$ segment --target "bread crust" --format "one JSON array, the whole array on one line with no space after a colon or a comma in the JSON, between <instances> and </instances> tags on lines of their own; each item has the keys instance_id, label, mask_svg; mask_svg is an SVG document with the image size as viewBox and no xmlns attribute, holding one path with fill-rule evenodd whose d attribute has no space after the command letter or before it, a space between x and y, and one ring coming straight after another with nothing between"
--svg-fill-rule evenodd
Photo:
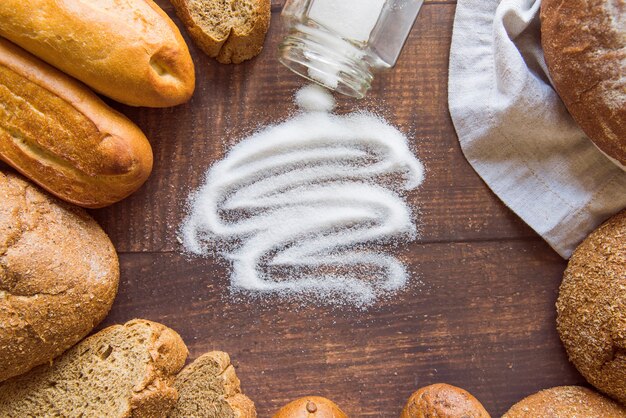
<instances>
[{"instance_id":1,"label":"bread crust","mask_svg":"<svg viewBox=\"0 0 626 418\"><path fill-rule=\"evenodd\" d=\"M295 400L282 407L272 418L347 418L347 415L332 401L326 398L317 396L307 396Z\"/></svg>"},{"instance_id":2,"label":"bread crust","mask_svg":"<svg viewBox=\"0 0 626 418\"><path fill-rule=\"evenodd\" d=\"M79 341L104 319L112 304L118 287L119 267L117 255L110 240L94 220L82 210L59 201L42 192L16 175L0 171L0 381L26 372L36 366L49 362Z\"/></svg>"},{"instance_id":3,"label":"bread crust","mask_svg":"<svg viewBox=\"0 0 626 418\"><path fill-rule=\"evenodd\" d=\"M120 102L134 106L167 107L186 102L191 96L195 87L195 76L193 63L186 44L175 24L152 0L66 0L62 1L48 0L1 0L0 5L0 34L52 65L80 80L97 91Z\"/></svg>"},{"instance_id":4,"label":"bread crust","mask_svg":"<svg viewBox=\"0 0 626 418\"><path fill-rule=\"evenodd\" d=\"M490 418L490 416L481 403L473 396L468 392L460 388L446 384L434 384L420 389L411 395L402 412L400 418L456 417L461 418Z\"/></svg>"},{"instance_id":5,"label":"bread crust","mask_svg":"<svg viewBox=\"0 0 626 418\"><path fill-rule=\"evenodd\" d=\"M626 404L626 209L610 219L586 238L574 252L565 271L557 302L557 328L570 359L586 379L598 389L621 402Z\"/></svg>"},{"instance_id":6,"label":"bread crust","mask_svg":"<svg viewBox=\"0 0 626 418\"><path fill-rule=\"evenodd\" d=\"M209 33L212 28L205 27L193 17L191 3L201 0L171 0L179 17L184 24L188 32L198 47L209 56L216 58L221 64L237 64L257 56L262 50L266 35L269 28L271 17L271 4L269 0L247 0L254 4L255 9L251 16L252 22L247 25L251 27L235 26L231 27L223 37L214 37Z\"/></svg>"},{"instance_id":7,"label":"bread crust","mask_svg":"<svg viewBox=\"0 0 626 418\"><path fill-rule=\"evenodd\" d=\"M501 418L535 418L539 417L562 418L597 418L601 417L622 418L626 417L626 409L615 402L589 389L576 386L562 386L544 390L529 396L515 404Z\"/></svg>"},{"instance_id":8,"label":"bread crust","mask_svg":"<svg viewBox=\"0 0 626 418\"><path fill-rule=\"evenodd\" d=\"M541 7L542 41L545 57L553 84L573 118L601 151L618 162L623 170L626 164L626 65L626 0L543 0Z\"/></svg>"},{"instance_id":9,"label":"bread crust","mask_svg":"<svg viewBox=\"0 0 626 418\"><path fill-rule=\"evenodd\" d=\"M222 418L222 414L236 418L257 418L256 410L253 402L241 392L240 383L227 353L219 351L214 351L203 354L183 369L176 378L174 385L180 396L179 402L168 416L172 418L188 418L192 416L211 418L215 416ZM227 414L223 411L224 407L228 412ZM215 375L209 376L213 371Z\"/></svg>"},{"instance_id":10,"label":"bread crust","mask_svg":"<svg viewBox=\"0 0 626 418\"><path fill-rule=\"evenodd\" d=\"M0 38L0 100L3 105L0 109L0 158L48 191L60 198L83 207L95 208L109 205L126 197L138 189L147 179L152 169L153 159L150 144L140 129L124 116L110 108L82 84L44 63L15 45Z\"/></svg>"},{"instance_id":11,"label":"bread crust","mask_svg":"<svg viewBox=\"0 0 626 418\"><path fill-rule=\"evenodd\" d=\"M119 418L164 418L177 399L177 392L172 386L175 374L183 367L188 351L180 336L174 331L161 324L141 319L136 319L121 325L113 325L87 338L68 351L53 364L40 366L29 373L9 380L0 385L0 415L5 417L40 416L103 416ZM135 331L143 335L146 329L150 332L147 341L143 341L137 348L147 363L141 378L124 397L116 402L116 409L99 410L97 415L89 414L88 410L92 409L94 400L107 396L102 393L89 393L99 386L88 385L82 377L89 370L82 370L80 364L85 356L91 357L104 355L100 352L103 344L118 351L124 342L119 338L130 339ZM59 402L55 402L55 396L62 396L80 398L80 403L71 410L63 410ZM95 375L88 378L106 380L108 385L122 384L127 382L115 382L112 377ZM64 373L73 367L76 373L71 373L72 381L64 380ZM119 355L128 355L128 352L120 352ZM51 390L50 382L54 383Z\"/></svg>"}]
</instances>

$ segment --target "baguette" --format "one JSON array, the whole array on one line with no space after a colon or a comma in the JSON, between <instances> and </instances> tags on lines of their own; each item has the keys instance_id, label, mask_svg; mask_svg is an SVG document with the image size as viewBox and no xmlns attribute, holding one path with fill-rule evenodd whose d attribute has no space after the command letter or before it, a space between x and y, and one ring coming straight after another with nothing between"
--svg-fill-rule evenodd
<instances>
[{"instance_id":1,"label":"baguette","mask_svg":"<svg viewBox=\"0 0 626 418\"><path fill-rule=\"evenodd\" d=\"M152 169L152 151L149 143L139 128L122 115L107 106L92 92L80 83L46 64L9 42L0 38L0 158L45 189L62 199L81 206L92 208L107 206L128 196L144 183Z\"/></svg>"},{"instance_id":2,"label":"baguette","mask_svg":"<svg viewBox=\"0 0 626 418\"><path fill-rule=\"evenodd\" d=\"M151 0L62 0L1 0L0 5L0 34L52 65L80 80L102 94L123 103L134 106L164 107L173 106L187 101L192 95L195 85L194 67L187 46L178 29L165 13Z\"/></svg>"},{"instance_id":3,"label":"baguette","mask_svg":"<svg viewBox=\"0 0 626 418\"><path fill-rule=\"evenodd\" d=\"M36 366L49 362L82 339L106 316L114 300L119 281L119 263L114 247L105 233L84 210L57 200L14 174L0 172L0 381L26 372Z\"/></svg>"},{"instance_id":4,"label":"baguette","mask_svg":"<svg viewBox=\"0 0 626 418\"><path fill-rule=\"evenodd\" d=\"M19 376L0 384L0 416L10 418L35 417L105 417L119 418L139 417L154 418L165 417L177 400L177 392L172 386L176 373L183 367L187 354L187 349L179 334L163 325L145 320L134 320L122 325L111 326L87 338L68 351L53 364L41 366L24 375Z\"/></svg>"}]
</instances>

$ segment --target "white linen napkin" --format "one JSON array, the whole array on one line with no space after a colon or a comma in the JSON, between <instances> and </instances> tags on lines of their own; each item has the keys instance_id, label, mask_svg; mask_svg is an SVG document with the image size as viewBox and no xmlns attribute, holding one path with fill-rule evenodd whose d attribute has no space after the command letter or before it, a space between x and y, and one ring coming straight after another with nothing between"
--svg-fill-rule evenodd
<instances>
[{"instance_id":1,"label":"white linen napkin","mask_svg":"<svg viewBox=\"0 0 626 418\"><path fill-rule=\"evenodd\" d=\"M626 173L612 163L588 140L569 115L550 83L540 43L540 0L458 0L454 25L449 68L449 108L465 157L496 195L540 235L564 258L568 258L579 243L602 222L626 206Z\"/></svg>"}]
</instances>

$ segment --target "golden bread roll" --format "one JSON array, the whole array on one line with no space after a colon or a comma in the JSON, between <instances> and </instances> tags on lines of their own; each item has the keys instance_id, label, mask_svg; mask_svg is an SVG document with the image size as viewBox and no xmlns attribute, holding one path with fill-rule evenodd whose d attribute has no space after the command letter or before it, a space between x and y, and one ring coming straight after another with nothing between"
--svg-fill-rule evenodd
<instances>
[{"instance_id":1,"label":"golden bread roll","mask_svg":"<svg viewBox=\"0 0 626 418\"><path fill-rule=\"evenodd\" d=\"M589 389L576 386L563 386L544 390L529 396L514 405L501 418L622 418L626 418L626 409L617 403Z\"/></svg>"},{"instance_id":2,"label":"golden bread roll","mask_svg":"<svg viewBox=\"0 0 626 418\"><path fill-rule=\"evenodd\" d=\"M400 418L426 418L430 417L447 418L490 418L490 416L479 401L468 392L464 390L454 386L446 384L435 384L421 388L411 395L402 412Z\"/></svg>"},{"instance_id":3,"label":"golden bread roll","mask_svg":"<svg viewBox=\"0 0 626 418\"><path fill-rule=\"evenodd\" d=\"M45 189L62 199L84 207L94 208L106 206L123 199L138 189L147 179L152 169L153 158L150 144L140 129L125 117L107 106L92 92L83 85L0 37L0 158Z\"/></svg>"},{"instance_id":4,"label":"golden bread roll","mask_svg":"<svg viewBox=\"0 0 626 418\"><path fill-rule=\"evenodd\" d=\"M35 366L49 362L82 339L106 316L113 302L118 287L119 267L117 255L110 240L98 224L81 209L57 200L16 175L0 172L0 366L0 381L26 372Z\"/></svg>"},{"instance_id":5,"label":"golden bread roll","mask_svg":"<svg viewBox=\"0 0 626 418\"><path fill-rule=\"evenodd\" d=\"M317 396L307 396L295 400L282 407L272 418L347 418L347 415L333 402L329 399Z\"/></svg>"},{"instance_id":6,"label":"golden bread roll","mask_svg":"<svg viewBox=\"0 0 626 418\"><path fill-rule=\"evenodd\" d=\"M565 271L557 302L557 326L561 339L572 362L586 379L598 389L621 402L626 404L626 209L610 219L587 237L574 252Z\"/></svg>"},{"instance_id":7,"label":"golden bread roll","mask_svg":"<svg viewBox=\"0 0 626 418\"><path fill-rule=\"evenodd\" d=\"M543 0L541 4L541 38L546 61L554 87L574 119L594 144L618 166L626 171L626 76L626 8L624 0Z\"/></svg>"},{"instance_id":8,"label":"golden bread roll","mask_svg":"<svg viewBox=\"0 0 626 418\"><path fill-rule=\"evenodd\" d=\"M136 106L164 107L173 106L187 101L191 96L195 87L194 67L187 46L178 29L168 16L151 0L62 0L1 0L0 5L0 34L52 65L80 80L102 94L129 105Z\"/></svg>"}]
</instances>

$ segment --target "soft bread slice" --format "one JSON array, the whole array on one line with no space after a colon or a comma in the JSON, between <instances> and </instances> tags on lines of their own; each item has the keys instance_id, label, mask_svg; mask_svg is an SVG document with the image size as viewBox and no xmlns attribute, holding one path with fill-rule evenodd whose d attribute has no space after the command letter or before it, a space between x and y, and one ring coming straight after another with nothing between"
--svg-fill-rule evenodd
<instances>
[{"instance_id":1,"label":"soft bread slice","mask_svg":"<svg viewBox=\"0 0 626 418\"><path fill-rule=\"evenodd\" d=\"M174 384L179 394L179 400L168 417L174 418L253 418L257 416L254 404L249 398L241 393L240 382L231 363L227 353L215 351L201 356L188 366L178 375Z\"/></svg>"},{"instance_id":2,"label":"soft bread slice","mask_svg":"<svg viewBox=\"0 0 626 418\"><path fill-rule=\"evenodd\" d=\"M208 55L216 58L222 64L239 63L252 58L260 53L269 27L271 15L271 7L270 0L171 0L178 14L195 43Z\"/></svg>"},{"instance_id":3,"label":"soft bread slice","mask_svg":"<svg viewBox=\"0 0 626 418\"><path fill-rule=\"evenodd\" d=\"M134 320L122 325L111 326L87 338L60 357L54 364L41 366L28 373L6 381L0 385L0 417L58 416L69 417L164 417L176 402L178 393L172 386L176 373L183 367L187 354L187 348L179 335L174 331L160 324L144 320Z\"/></svg>"}]
</instances>

